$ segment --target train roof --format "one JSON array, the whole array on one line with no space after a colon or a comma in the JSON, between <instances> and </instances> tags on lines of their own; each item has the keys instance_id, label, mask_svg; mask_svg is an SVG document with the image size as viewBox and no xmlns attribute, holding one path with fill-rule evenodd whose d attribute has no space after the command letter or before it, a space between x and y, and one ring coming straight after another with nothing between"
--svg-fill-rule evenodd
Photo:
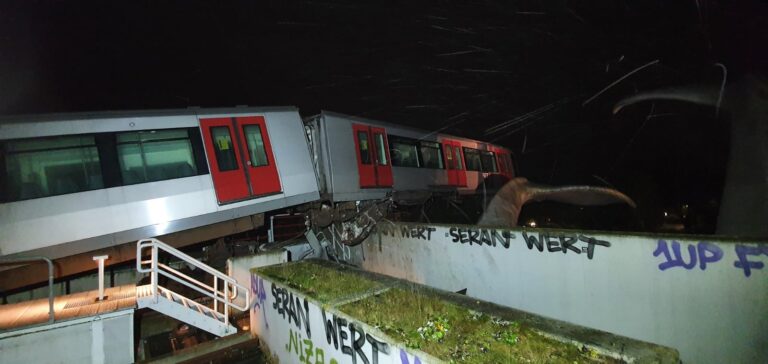
<instances>
[{"instance_id":1,"label":"train roof","mask_svg":"<svg viewBox=\"0 0 768 364\"><path fill-rule=\"evenodd\" d=\"M307 118L311 118L326 115L350 119L365 123L379 125L388 128L404 129L416 133L424 133L424 135L418 139L426 138L432 136L439 136L467 142L477 142L492 145L506 149L510 149L490 142L458 136L439 132L442 130L440 129L433 131L428 131L400 124L365 118L326 110L322 110L320 114L314 115Z\"/></svg>"},{"instance_id":2,"label":"train roof","mask_svg":"<svg viewBox=\"0 0 768 364\"><path fill-rule=\"evenodd\" d=\"M233 114L260 113L282 111L298 111L298 108L294 106L276 106L262 107L239 106L235 107L221 107L213 108L191 107L183 109L160 109L138 110L104 111L75 112L67 113L31 114L27 115L23 114L15 115L0 116L0 124L63 121L97 119L105 119L135 117L173 116L186 115L207 115L232 113Z\"/></svg>"}]
</instances>

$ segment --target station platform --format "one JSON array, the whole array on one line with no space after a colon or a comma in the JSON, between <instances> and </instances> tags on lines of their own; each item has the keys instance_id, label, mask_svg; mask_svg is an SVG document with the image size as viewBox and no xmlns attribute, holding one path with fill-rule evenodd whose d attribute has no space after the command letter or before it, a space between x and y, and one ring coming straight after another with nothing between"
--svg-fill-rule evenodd
<instances>
[{"instance_id":1,"label":"station platform","mask_svg":"<svg viewBox=\"0 0 768 364\"><path fill-rule=\"evenodd\" d=\"M136 285L131 284L109 288L105 288L105 301L97 301L99 292L95 290L54 297L54 317L56 322L104 314L127 309L135 309L137 305ZM29 326L48 323L49 315L49 300L45 298L12 304L0 305L0 332L20 329Z\"/></svg>"}]
</instances>

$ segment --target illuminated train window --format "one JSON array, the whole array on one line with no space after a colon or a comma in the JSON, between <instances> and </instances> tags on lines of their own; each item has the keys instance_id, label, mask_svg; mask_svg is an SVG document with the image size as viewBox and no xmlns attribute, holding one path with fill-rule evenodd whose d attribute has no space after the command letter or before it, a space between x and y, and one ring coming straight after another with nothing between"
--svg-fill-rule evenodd
<instances>
[{"instance_id":1,"label":"illuminated train window","mask_svg":"<svg viewBox=\"0 0 768 364\"><path fill-rule=\"evenodd\" d=\"M377 161L379 165L385 166L388 164L386 151L387 147L384 138L383 134L378 133L374 133L374 138L375 142L376 150Z\"/></svg>"},{"instance_id":2,"label":"illuminated train window","mask_svg":"<svg viewBox=\"0 0 768 364\"><path fill-rule=\"evenodd\" d=\"M371 164L370 148L369 144L368 133L363 131L358 131L357 136L358 138L360 155L362 164Z\"/></svg>"},{"instance_id":3,"label":"illuminated train window","mask_svg":"<svg viewBox=\"0 0 768 364\"><path fill-rule=\"evenodd\" d=\"M4 165L3 178L5 195L2 200L11 201L17 201L99 189L104 187L99 156L95 141L95 137L91 135L78 135L46 138L18 140L5 142L0 147L3 152Z\"/></svg>"},{"instance_id":4,"label":"illuminated train window","mask_svg":"<svg viewBox=\"0 0 768 364\"><path fill-rule=\"evenodd\" d=\"M192 145L186 129L172 129L170 130L144 131L117 134L117 149L122 178L125 185L192 176L197 175L197 170Z\"/></svg>"},{"instance_id":5,"label":"illuminated train window","mask_svg":"<svg viewBox=\"0 0 768 364\"><path fill-rule=\"evenodd\" d=\"M265 166L269 165L261 129L259 125L245 125L243 129L250 158L253 167Z\"/></svg>"},{"instance_id":6,"label":"illuminated train window","mask_svg":"<svg viewBox=\"0 0 768 364\"><path fill-rule=\"evenodd\" d=\"M239 169L234 149L235 147L232 140L229 127L223 126L219 126L217 127L212 127L210 130L214 148L215 155L219 171L230 171Z\"/></svg>"},{"instance_id":7,"label":"illuminated train window","mask_svg":"<svg viewBox=\"0 0 768 364\"><path fill-rule=\"evenodd\" d=\"M390 153L393 166L412 167L420 167L418 148L418 144L417 140L390 135L388 137L390 144Z\"/></svg>"}]
</instances>

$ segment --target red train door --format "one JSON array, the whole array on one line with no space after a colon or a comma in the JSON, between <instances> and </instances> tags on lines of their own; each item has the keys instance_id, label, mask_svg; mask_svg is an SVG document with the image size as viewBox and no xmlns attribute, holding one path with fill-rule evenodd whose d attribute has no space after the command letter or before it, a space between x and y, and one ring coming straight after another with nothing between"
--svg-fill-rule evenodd
<instances>
[{"instance_id":1,"label":"red train door","mask_svg":"<svg viewBox=\"0 0 768 364\"><path fill-rule=\"evenodd\" d=\"M393 178L390 160L389 147L386 133L384 128L376 127L371 127L371 131L374 139L374 144L375 165L377 180L377 186L382 187L391 187L393 184Z\"/></svg>"},{"instance_id":2,"label":"red train door","mask_svg":"<svg viewBox=\"0 0 768 364\"><path fill-rule=\"evenodd\" d=\"M496 155L496 159L497 169L498 173L504 175L508 175L506 168L505 159L505 152L502 150L497 148L493 148L493 152L494 151Z\"/></svg>"},{"instance_id":3,"label":"red train door","mask_svg":"<svg viewBox=\"0 0 768 364\"><path fill-rule=\"evenodd\" d=\"M443 145L447 163L446 164L448 168L448 184L453 186L462 187L467 185L466 173L462 151L461 145L458 141L450 140L443 140Z\"/></svg>"},{"instance_id":4,"label":"red train door","mask_svg":"<svg viewBox=\"0 0 768 364\"><path fill-rule=\"evenodd\" d=\"M452 142L444 139L443 144L443 150L448 180L448 186L458 186L458 178L456 168L456 164L453 149Z\"/></svg>"},{"instance_id":5,"label":"red train door","mask_svg":"<svg viewBox=\"0 0 768 364\"><path fill-rule=\"evenodd\" d=\"M265 119L260 116L254 116L250 117L240 117L236 119L239 134L246 167L246 174L249 180L253 197L281 192L281 185L276 165L271 149L271 144L267 132Z\"/></svg>"},{"instance_id":6,"label":"red train door","mask_svg":"<svg viewBox=\"0 0 768 364\"><path fill-rule=\"evenodd\" d=\"M358 169L360 187L364 188L377 187L387 187L392 186L393 182L388 143L384 128L375 127L359 124L352 124Z\"/></svg>"},{"instance_id":7,"label":"red train door","mask_svg":"<svg viewBox=\"0 0 768 364\"><path fill-rule=\"evenodd\" d=\"M266 129L264 117L242 117L240 118L218 118L200 119L200 124L211 171L214 187L219 204L233 202L268 194L280 192L281 188L280 182Z\"/></svg>"}]
</instances>

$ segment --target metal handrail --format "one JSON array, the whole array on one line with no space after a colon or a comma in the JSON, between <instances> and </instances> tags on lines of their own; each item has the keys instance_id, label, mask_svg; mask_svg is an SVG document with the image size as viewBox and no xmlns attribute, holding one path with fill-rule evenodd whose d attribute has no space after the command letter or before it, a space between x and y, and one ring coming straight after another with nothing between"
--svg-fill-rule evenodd
<instances>
[{"instance_id":1,"label":"metal handrail","mask_svg":"<svg viewBox=\"0 0 768 364\"><path fill-rule=\"evenodd\" d=\"M35 261L42 260L46 262L48 266L48 288L49 314L49 318L48 323L50 324L54 323L55 319L54 312L54 296L53 292L54 270L53 263L51 259L43 256L32 256L28 257L6 257L0 258L0 265L12 264L30 262Z\"/></svg>"},{"instance_id":2,"label":"metal handrail","mask_svg":"<svg viewBox=\"0 0 768 364\"><path fill-rule=\"evenodd\" d=\"M139 273L150 273L151 277L152 296L157 303L158 291L158 274L171 279L204 295L213 299L213 310L218 312L218 304L222 303L223 309L224 323L229 325L229 308L232 307L245 312L250 304L250 291L234 279L219 271L168 245L154 238L141 240L137 242L136 268ZM167 265L158 262L158 255L160 250L167 252L180 260L197 268L213 276L213 286L201 282ZM241 291L245 293L245 301L243 306L235 304L234 300ZM147 260L142 259L143 250L151 247L151 259ZM220 290L219 280L221 279L223 288Z\"/></svg>"}]
</instances>

